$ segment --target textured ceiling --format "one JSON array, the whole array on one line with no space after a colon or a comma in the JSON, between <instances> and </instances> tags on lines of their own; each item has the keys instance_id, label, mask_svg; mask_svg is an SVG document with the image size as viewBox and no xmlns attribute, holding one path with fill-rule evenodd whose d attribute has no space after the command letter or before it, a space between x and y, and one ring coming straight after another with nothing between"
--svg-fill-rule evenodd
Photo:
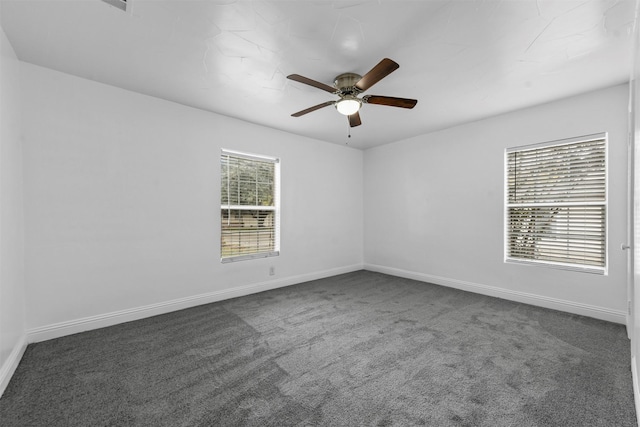
<instances>
[{"instance_id":1,"label":"textured ceiling","mask_svg":"<svg viewBox=\"0 0 640 427\"><path fill-rule=\"evenodd\" d=\"M246 1L129 0L126 13L99 0L0 0L2 27L21 60L96 81L313 138L363 149L575 94L625 82L630 75L634 0L585 0L382 1ZM401 64L399 68L365 93L419 99L413 110L368 104L361 109L362 125L353 129L349 140L347 119L330 106L298 118L290 117L293 112L336 98L332 94L285 78L295 73L330 85L341 72L364 74L386 56Z\"/></svg>"}]
</instances>

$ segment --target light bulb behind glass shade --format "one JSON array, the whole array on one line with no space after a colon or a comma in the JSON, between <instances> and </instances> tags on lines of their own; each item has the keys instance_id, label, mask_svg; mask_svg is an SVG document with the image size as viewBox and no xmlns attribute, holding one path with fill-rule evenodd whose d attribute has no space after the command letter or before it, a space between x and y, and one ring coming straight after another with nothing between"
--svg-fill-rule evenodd
<instances>
[{"instance_id":1,"label":"light bulb behind glass shade","mask_svg":"<svg viewBox=\"0 0 640 427\"><path fill-rule=\"evenodd\" d=\"M338 112L344 115L348 116L358 112L361 104L359 100L355 99L342 99L336 103L336 108Z\"/></svg>"}]
</instances>

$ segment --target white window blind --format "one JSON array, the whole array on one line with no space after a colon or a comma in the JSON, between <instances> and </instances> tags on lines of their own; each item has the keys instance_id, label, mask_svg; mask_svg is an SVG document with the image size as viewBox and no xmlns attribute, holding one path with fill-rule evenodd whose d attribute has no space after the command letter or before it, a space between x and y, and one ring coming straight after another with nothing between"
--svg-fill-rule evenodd
<instances>
[{"instance_id":1,"label":"white window blind","mask_svg":"<svg viewBox=\"0 0 640 427\"><path fill-rule=\"evenodd\" d=\"M223 150L221 154L221 261L225 262L279 255L279 159Z\"/></svg>"},{"instance_id":2,"label":"white window blind","mask_svg":"<svg viewBox=\"0 0 640 427\"><path fill-rule=\"evenodd\" d=\"M602 273L606 272L606 213L607 209L606 180L606 133L584 137L532 146L507 149L506 156L507 181L506 186L506 260L550 264L565 268Z\"/></svg>"}]
</instances>

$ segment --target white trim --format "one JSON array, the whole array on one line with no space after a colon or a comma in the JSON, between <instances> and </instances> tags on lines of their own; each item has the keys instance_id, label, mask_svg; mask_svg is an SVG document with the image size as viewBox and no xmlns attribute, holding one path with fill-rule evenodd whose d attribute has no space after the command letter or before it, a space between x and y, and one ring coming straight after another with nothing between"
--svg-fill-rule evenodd
<instances>
[{"instance_id":1,"label":"white trim","mask_svg":"<svg viewBox=\"0 0 640 427\"><path fill-rule=\"evenodd\" d=\"M365 263L364 268L368 270L449 287L480 294L528 304L590 317L621 324L625 324L626 318L626 312L606 308L543 296L465 281L437 276L395 268Z\"/></svg>"},{"instance_id":2,"label":"white trim","mask_svg":"<svg viewBox=\"0 0 640 427\"><path fill-rule=\"evenodd\" d=\"M21 360L27 347L27 343L26 336L23 335L16 344L9 356L0 369L0 397L2 396Z\"/></svg>"},{"instance_id":3,"label":"white trim","mask_svg":"<svg viewBox=\"0 0 640 427\"><path fill-rule=\"evenodd\" d=\"M363 268L363 264L355 264L316 272L239 286L231 288L172 300L159 303L112 312L43 326L27 330L27 341L30 343L43 341L81 332L105 327L167 313L187 308L252 294L336 275L357 271Z\"/></svg>"},{"instance_id":4,"label":"white trim","mask_svg":"<svg viewBox=\"0 0 640 427\"><path fill-rule=\"evenodd\" d=\"M638 381L638 374L636 361L636 357L634 355L631 360L632 379L636 414L638 425L640 427L640 387Z\"/></svg>"}]
</instances>

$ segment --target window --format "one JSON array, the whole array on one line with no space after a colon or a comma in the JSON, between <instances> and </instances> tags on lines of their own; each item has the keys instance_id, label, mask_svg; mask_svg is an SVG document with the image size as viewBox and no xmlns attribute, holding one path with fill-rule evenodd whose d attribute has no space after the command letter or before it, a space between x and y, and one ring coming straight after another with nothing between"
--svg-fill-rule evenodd
<instances>
[{"instance_id":1,"label":"window","mask_svg":"<svg viewBox=\"0 0 640 427\"><path fill-rule=\"evenodd\" d=\"M227 262L279 255L279 159L222 150L221 159L221 262Z\"/></svg>"},{"instance_id":2,"label":"window","mask_svg":"<svg viewBox=\"0 0 640 427\"><path fill-rule=\"evenodd\" d=\"M554 265L562 268L606 274L606 215L607 207L606 184L606 133L579 138L510 149L506 149L506 235L505 254L508 261Z\"/></svg>"}]
</instances>

